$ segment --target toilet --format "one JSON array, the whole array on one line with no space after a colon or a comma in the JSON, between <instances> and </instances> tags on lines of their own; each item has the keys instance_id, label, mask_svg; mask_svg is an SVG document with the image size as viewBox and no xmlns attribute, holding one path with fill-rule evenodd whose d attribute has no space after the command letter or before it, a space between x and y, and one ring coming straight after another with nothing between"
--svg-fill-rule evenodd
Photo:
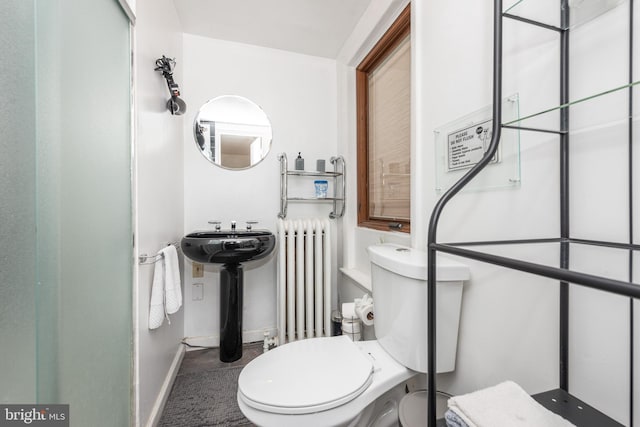
<instances>
[{"instance_id":1,"label":"toilet","mask_svg":"<svg viewBox=\"0 0 640 427\"><path fill-rule=\"evenodd\" d=\"M406 394L406 382L427 370L427 253L394 244L379 244L368 248L371 265L372 292L374 301L374 323L376 340L352 342L347 336L313 338L287 343L256 358L243 369L239 377L237 399L241 411L253 424L266 427L397 426L402 414L398 412L401 400ZM437 276L437 373L454 371L463 284L469 277L469 267L439 257Z\"/></svg>"}]
</instances>

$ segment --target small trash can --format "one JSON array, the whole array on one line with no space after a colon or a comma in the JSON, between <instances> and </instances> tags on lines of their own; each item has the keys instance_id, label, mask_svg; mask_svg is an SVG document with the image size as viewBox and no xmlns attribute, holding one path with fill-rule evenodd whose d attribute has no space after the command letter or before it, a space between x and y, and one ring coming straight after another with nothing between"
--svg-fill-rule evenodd
<instances>
[{"instance_id":1,"label":"small trash can","mask_svg":"<svg viewBox=\"0 0 640 427\"><path fill-rule=\"evenodd\" d=\"M405 427L423 427L427 425L426 413L425 409L427 406L427 390L420 390L409 393L401 399L398 410L400 426ZM444 418L444 415L448 408L447 403L450 396L445 393L437 391L436 394L436 419Z\"/></svg>"},{"instance_id":2,"label":"small trash can","mask_svg":"<svg viewBox=\"0 0 640 427\"><path fill-rule=\"evenodd\" d=\"M331 322L332 326L331 335L334 336L342 335L342 315L340 311L338 310L334 310L331 314Z\"/></svg>"}]
</instances>

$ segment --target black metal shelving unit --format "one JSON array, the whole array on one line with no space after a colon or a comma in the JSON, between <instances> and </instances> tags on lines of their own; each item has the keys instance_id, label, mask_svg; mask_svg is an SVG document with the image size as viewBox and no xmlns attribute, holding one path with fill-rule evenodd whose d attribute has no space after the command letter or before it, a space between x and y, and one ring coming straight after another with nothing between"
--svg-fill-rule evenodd
<instances>
[{"instance_id":1,"label":"black metal shelving unit","mask_svg":"<svg viewBox=\"0 0 640 427\"><path fill-rule=\"evenodd\" d=\"M630 426L633 427L634 374L633 335L633 300L640 297L640 284L633 282L633 255L640 247L633 239L634 176L633 153L633 88L640 83L633 80L634 40L634 0L628 0L629 14L629 59L628 84L598 94L594 97L617 91L628 91L628 203L629 233L627 243L589 240L573 238L570 233L569 173L570 107L578 102L588 101L591 97L571 102L569 98L569 58L571 22L569 0L559 0L560 26L552 25L507 12L503 12L502 0L494 0L493 64L493 125L491 142L483 158L446 192L438 201L433 209L428 228L428 373L436 372L436 254L442 252L558 280L559 284L559 388L532 396L540 403L580 427L618 427L622 425L569 393L569 300L570 284L582 286L629 297L630 337L630 355L629 412ZM539 239L453 243L441 243L437 241L438 224L444 207L457 194L483 169L488 165L499 146L502 129L517 129L523 131L555 133L559 137L560 201L560 228L558 237ZM510 123L502 123L502 32L503 19L509 19L555 32L559 35L560 51L560 78L559 108L560 121L558 130L544 129L520 125L525 117ZM628 251L628 281L618 280L570 270L571 247L576 245L587 245ZM478 246L515 244L550 244L560 245L559 267L544 265L489 253L474 248ZM435 420L436 374L428 376L428 427L443 426L443 420Z\"/></svg>"}]
</instances>

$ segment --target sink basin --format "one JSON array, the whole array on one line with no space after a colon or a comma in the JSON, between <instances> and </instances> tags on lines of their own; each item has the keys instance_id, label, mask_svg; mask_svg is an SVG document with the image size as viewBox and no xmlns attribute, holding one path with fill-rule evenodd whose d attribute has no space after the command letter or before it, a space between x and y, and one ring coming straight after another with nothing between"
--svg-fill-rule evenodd
<instances>
[{"instance_id":1,"label":"sink basin","mask_svg":"<svg viewBox=\"0 0 640 427\"><path fill-rule=\"evenodd\" d=\"M260 259L271 253L275 246L275 237L269 230L222 230L218 231L206 231L196 232L186 235L181 242L181 248L183 252L189 259L201 263L238 264L242 262Z\"/></svg>"},{"instance_id":2,"label":"sink basin","mask_svg":"<svg viewBox=\"0 0 640 427\"><path fill-rule=\"evenodd\" d=\"M242 262L262 259L272 252L275 246L275 237L269 230L219 230L194 232L183 237L181 243L181 248L185 256L196 262L203 263L216 263L221 264L219 280L220 286L220 347L219 356L221 361L228 362L239 360L242 356L243 285L243 267Z\"/></svg>"}]
</instances>

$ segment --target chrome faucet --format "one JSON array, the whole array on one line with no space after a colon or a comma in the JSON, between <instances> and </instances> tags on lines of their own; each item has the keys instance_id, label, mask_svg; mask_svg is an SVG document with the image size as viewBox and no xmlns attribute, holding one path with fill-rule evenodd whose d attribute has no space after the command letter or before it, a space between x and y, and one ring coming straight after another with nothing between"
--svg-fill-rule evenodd
<instances>
[{"instance_id":1,"label":"chrome faucet","mask_svg":"<svg viewBox=\"0 0 640 427\"><path fill-rule=\"evenodd\" d=\"M208 221L209 224L213 224L215 225L215 229L216 231L220 231L221 227L221 221L214 220L216 221Z\"/></svg>"},{"instance_id":2,"label":"chrome faucet","mask_svg":"<svg viewBox=\"0 0 640 427\"><path fill-rule=\"evenodd\" d=\"M258 221L250 220L252 221L246 221L246 229L247 231L251 231L254 224L258 224Z\"/></svg>"},{"instance_id":3,"label":"chrome faucet","mask_svg":"<svg viewBox=\"0 0 640 427\"><path fill-rule=\"evenodd\" d=\"M231 231L236 231L236 221L231 221Z\"/></svg>"}]
</instances>

